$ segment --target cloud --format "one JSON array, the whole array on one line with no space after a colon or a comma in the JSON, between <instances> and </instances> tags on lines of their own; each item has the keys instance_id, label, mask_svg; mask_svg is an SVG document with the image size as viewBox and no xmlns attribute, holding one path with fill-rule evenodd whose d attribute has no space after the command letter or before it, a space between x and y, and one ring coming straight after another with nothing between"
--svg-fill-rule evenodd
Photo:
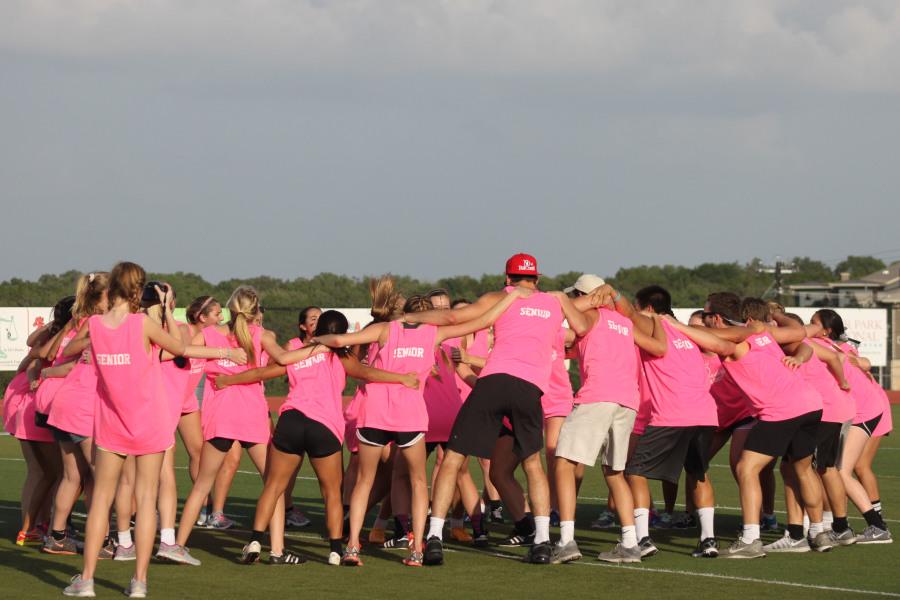
<instances>
[{"instance_id":1,"label":"cloud","mask_svg":"<svg viewBox=\"0 0 900 600\"><path fill-rule=\"evenodd\" d=\"M549 73L598 77L640 88L654 89L701 82L723 85L772 81L838 91L899 91L900 79L890 75L900 72L900 4L888 1L851 4L821 0L794 2L772 0L683 2L676 1L518 0L199 0L195 1L24 0L0 4L0 47L9 52L82 60L160 65L168 62L205 64L220 69L249 67L280 72L287 67L301 73L335 69L358 73L446 72L488 76L529 77Z\"/></svg>"}]
</instances>

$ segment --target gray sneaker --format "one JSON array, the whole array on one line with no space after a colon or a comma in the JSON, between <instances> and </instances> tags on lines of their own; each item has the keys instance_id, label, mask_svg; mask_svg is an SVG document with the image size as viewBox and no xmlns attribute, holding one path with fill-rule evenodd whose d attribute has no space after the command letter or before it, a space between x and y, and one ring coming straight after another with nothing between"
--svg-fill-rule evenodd
<instances>
[{"instance_id":1,"label":"gray sneaker","mask_svg":"<svg viewBox=\"0 0 900 600\"><path fill-rule=\"evenodd\" d=\"M590 528L594 530L600 530L616 527L616 518L614 514L606 510L604 510L599 516L599 517L590 523Z\"/></svg>"},{"instance_id":2,"label":"gray sneaker","mask_svg":"<svg viewBox=\"0 0 900 600\"><path fill-rule=\"evenodd\" d=\"M814 537L808 537L808 544L811 549L817 552L829 552L836 544L829 531L822 531Z\"/></svg>"},{"instance_id":3,"label":"gray sneaker","mask_svg":"<svg viewBox=\"0 0 900 600\"><path fill-rule=\"evenodd\" d=\"M72 537L68 536L62 540L58 541L53 538L52 535L48 535L45 540L44 544L41 549L42 552L51 554L62 555L73 555L78 554L79 550L75 541Z\"/></svg>"},{"instance_id":4,"label":"gray sneaker","mask_svg":"<svg viewBox=\"0 0 900 600\"><path fill-rule=\"evenodd\" d=\"M747 544L739 536L720 556L724 558L733 559L751 559L765 557L766 553L763 547L762 541L759 539Z\"/></svg>"},{"instance_id":5,"label":"gray sneaker","mask_svg":"<svg viewBox=\"0 0 900 600\"><path fill-rule=\"evenodd\" d=\"M641 563L642 549L639 544L629 548L623 546L621 542L616 545L612 551L600 553L597 557L599 561L619 564L626 563Z\"/></svg>"},{"instance_id":6,"label":"gray sneaker","mask_svg":"<svg viewBox=\"0 0 900 600\"><path fill-rule=\"evenodd\" d=\"M784 553L805 553L811 550L810 544L805 537L799 540L792 539L786 530L784 535L776 541L762 547L763 552Z\"/></svg>"},{"instance_id":7,"label":"gray sneaker","mask_svg":"<svg viewBox=\"0 0 900 600\"><path fill-rule=\"evenodd\" d=\"M79 574L71 578L71 583L63 591L64 595L74 597L95 597L94 586L94 579L83 580L80 574Z\"/></svg>"},{"instance_id":8,"label":"gray sneaker","mask_svg":"<svg viewBox=\"0 0 900 600\"><path fill-rule=\"evenodd\" d=\"M172 545L166 544L161 542L156 555L157 559L164 559L172 562L194 566L201 566L201 561L193 557L186 548L177 544Z\"/></svg>"},{"instance_id":9,"label":"gray sneaker","mask_svg":"<svg viewBox=\"0 0 900 600\"><path fill-rule=\"evenodd\" d=\"M553 546L550 560L551 564L562 564L578 560L582 558L582 555L578 547L576 542L573 540L563 545L557 544Z\"/></svg>"},{"instance_id":10,"label":"gray sneaker","mask_svg":"<svg viewBox=\"0 0 900 600\"><path fill-rule=\"evenodd\" d=\"M132 561L136 560L136 548L133 543L128 546L117 545L115 552L114 560L119 561Z\"/></svg>"},{"instance_id":11,"label":"gray sneaker","mask_svg":"<svg viewBox=\"0 0 900 600\"><path fill-rule=\"evenodd\" d=\"M856 539L856 544L889 544L893 541L890 532L873 525L869 525Z\"/></svg>"},{"instance_id":12,"label":"gray sneaker","mask_svg":"<svg viewBox=\"0 0 900 600\"><path fill-rule=\"evenodd\" d=\"M852 528L849 528L840 533L833 531L828 531L835 545L848 546L857 543L857 535L853 532Z\"/></svg>"},{"instance_id":13,"label":"gray sneaker","mask_svg":"<svg viewBox=\"0 0 900 600\"><path fill-rule=\"evenodd\" d=\"M147 582L140 582L132 578L128 587L125 591L125 595L130 598L146 598L147 594Z\"/></svg>"},{"instance_id":14,"label":"gray sneaker","mask_svg":"<svg viewBox=\"0 0 900 600\"><path fill-rule=\"evenodd\" d=\"M213 512L208 518L204 526L209 529L228 529L234 526L235 522L227 517L221 512Z\"/></svg>"}]
</instances>

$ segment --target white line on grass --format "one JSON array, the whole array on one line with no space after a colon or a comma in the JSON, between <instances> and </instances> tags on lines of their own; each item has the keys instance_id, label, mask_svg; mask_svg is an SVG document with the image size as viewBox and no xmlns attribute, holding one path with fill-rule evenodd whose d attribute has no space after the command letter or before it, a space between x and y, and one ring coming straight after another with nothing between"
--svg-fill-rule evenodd
<instances>
[{"instance_id":1,"label":"white line on grass","mask_svg":"<svg viewBox=\"0 0 900 600\"><path fill-rule=\"evenodd\" d=\"M900 593L821 585L738 576L671 569L638 566L633 567L595 562L575 561L567 564L591 567L602 567L627 570L638 572L647 572L709 578L772 585L848 593L892 597L900 597ZM489 554L500 558L515 560L521 560L521 556L497 552Z\"/></svg>"}]
</instances>

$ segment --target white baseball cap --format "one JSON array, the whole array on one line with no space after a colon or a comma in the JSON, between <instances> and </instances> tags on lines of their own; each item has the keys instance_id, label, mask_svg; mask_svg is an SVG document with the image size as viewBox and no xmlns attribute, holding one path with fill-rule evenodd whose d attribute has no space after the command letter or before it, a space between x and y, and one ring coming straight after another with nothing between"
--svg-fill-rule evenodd
<instances>
[{"instance_id":1,"label":"white baseball cap","mask_svg":"<svg viewBox=\"0 0 900 600\"><path fill-rule=\"evenodd\" d=\"M568 294L576 290L586 294L590 293L594 289L605 284L604 279L594 274L581 274L573 285L564 289L564 293Z\"/></svg>"}]
</instances>

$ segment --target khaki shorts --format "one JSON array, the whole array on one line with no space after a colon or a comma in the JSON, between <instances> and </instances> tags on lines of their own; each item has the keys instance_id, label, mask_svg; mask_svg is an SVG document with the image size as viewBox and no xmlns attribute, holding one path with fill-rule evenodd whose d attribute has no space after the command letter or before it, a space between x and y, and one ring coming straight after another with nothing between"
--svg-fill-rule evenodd
<instances>
[{"instance_id":1,"label":"khaki shorts","mask_svg":"<svg viewBox=\"0 0 900 600\"><path fill-rule=\"evenodd\" d=\"M601 463L616 471L623 471L627 464L629 441L636 417L636 411L610 402L593 403L576 405L564 421L559 436L556 452L556 456L593 467L602 451Z\"/></svg>"}]
</instances>

